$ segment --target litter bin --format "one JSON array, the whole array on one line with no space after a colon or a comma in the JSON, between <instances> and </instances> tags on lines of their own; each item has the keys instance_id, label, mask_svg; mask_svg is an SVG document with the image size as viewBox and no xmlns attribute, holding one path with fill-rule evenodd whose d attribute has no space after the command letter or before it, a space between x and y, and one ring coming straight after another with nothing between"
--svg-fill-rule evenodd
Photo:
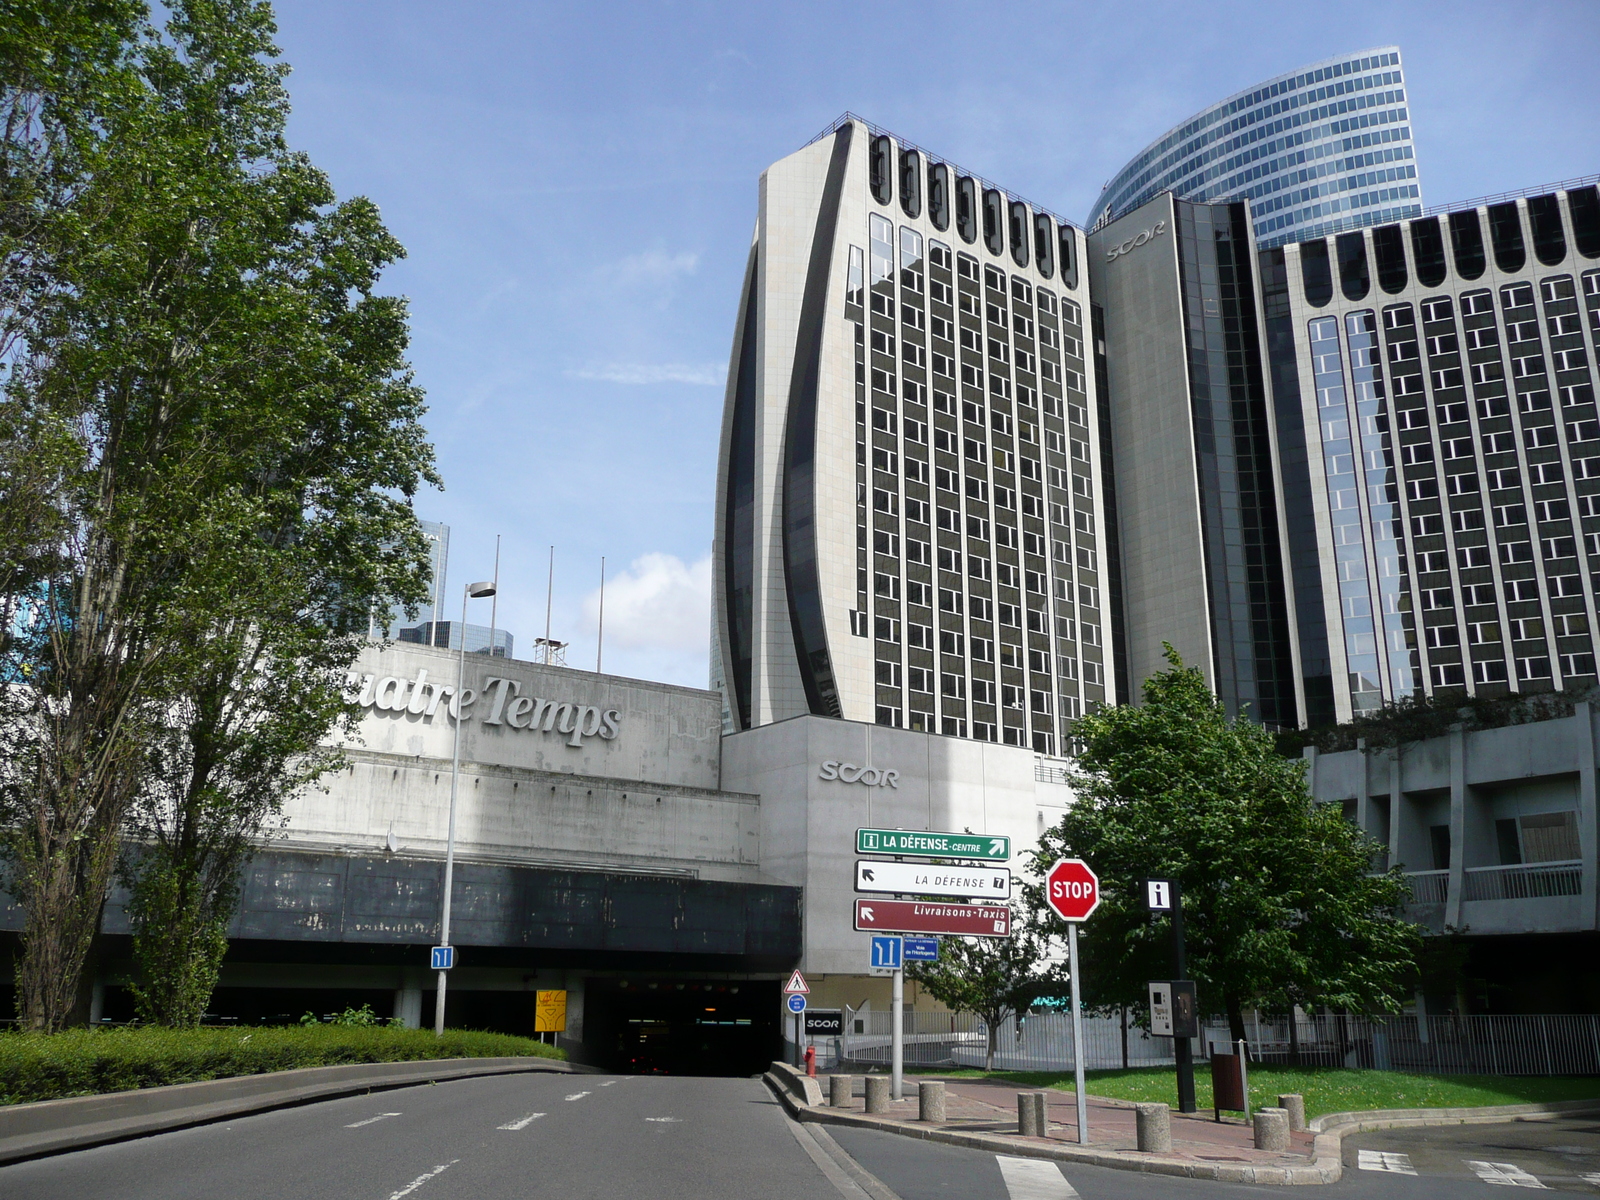
<instances>
[{"instance_id":1,"label":"litter bin","mask_svg":"<svg viewBox=\"0 0 1600 1200\"><path fill-rule=\"evenodd\" d=\"M1220 1113L1224 1110L1241 1112L1248 1121L1250 1114L1246 1044L1241 1041L1235 1044L1233 1053L1217 1053L1214 1042L1210 1048L1210 1056L1214 1105L1214 1120L1220 1122Z\"/></svg>"}]
</instances>

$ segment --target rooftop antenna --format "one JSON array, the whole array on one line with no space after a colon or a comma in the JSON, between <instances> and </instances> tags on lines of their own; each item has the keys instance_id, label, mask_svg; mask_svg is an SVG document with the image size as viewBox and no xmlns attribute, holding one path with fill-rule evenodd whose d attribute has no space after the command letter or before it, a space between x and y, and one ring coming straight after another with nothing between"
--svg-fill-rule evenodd
<instances>
[{"instance_id":1,"label":"rooftop antenna","mask_svg":"<svg viewBox=\"0 0 1600 1200\"><path fill-rule=\"evenodd\" d=\"M497 535L494 565L493 585L495 589L491 603L491 622L488 643L488 653L491 658L496 656L496 646L495 639L497 608L498 576L498 569L500 554L501 535ZM465 638L465 628L463 628L463 638Z\"/></svg>"},{"instance_id":2,"label":"rooftop antenna","mask_svg":"<svg viewBox=\"0 0 1600 1200\"><path fill-rule=\"evenodd\" d=\"M553 589L553 571L554 549L553 544L550 548L549 561L549 572L547 582L547 614L544 644L544 661L548 665L550 660L551 612Z\"/></svg>"},{"instance_id":3,"label":"rooftop antenna","mask_svg":"<svg viewBox=\"0 0 1600 1200\"><path fill-rule=\"evenodd\" d=\"M605 588L605 557L602 555L600 562L600 580L599 613L597 640L596 674L601 673L601 667L603 647L604 592Z\"/></svg>"}]
</instances>

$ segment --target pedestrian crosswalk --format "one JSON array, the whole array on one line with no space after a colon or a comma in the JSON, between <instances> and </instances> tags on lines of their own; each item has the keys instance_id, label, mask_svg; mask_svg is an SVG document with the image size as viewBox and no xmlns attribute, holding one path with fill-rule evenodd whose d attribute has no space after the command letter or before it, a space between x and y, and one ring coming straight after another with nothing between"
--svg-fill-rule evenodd
<instances>
[{"instance_id":1,"label":"pedestrian crosswalk","mask_svg":"<svg viewBox=\"0 0 1600 1200\"><path fill-rule=\"evenodd\" d=\"M1497 1185L1542 1188L1547 1187L1533 1175L1514 1164L1471 1160L1467 1160L1467 1164L1485 1183Z\"/></svg>"},{"instance_id":2,"label":"pedestrian crosswalk","mask_svg":"<svg viewBox=\"0 0 1600 1200\"><path fill-rule=\"evenodd\" d=\"M1005 1183L1010 1200L1079 1200L1079 1195L1062 1174L1057 1164L1049 1160L995 1155Z\"/></svg>"},{"instance_id":3,"label":"pedestrian crosswalk","mask_svg":"<svg viewBox=\"0 0 1600 1200\"><path fill-rule=\"evenodd\" d=\"M1358 1153L1358 1167L1363 1170L1383 1171L1415 1176L1417 1172L1411 1164L1409 1154L1362 1149Z\"/></svg>"},{"instance_id":4,"label":"pedestrian crosswalk","mask_svg":"<svg viewBox=\"0 0 1600 1200\"><path fill-rule=\"evenodd\" d=\"M1552 1185L1541 1180L1537 1175L1514 1163L1459 1159L1483 1183L1498 1186L1507 1186L1551 1190ZM1419 1175L1408 1154L1370 1149L1358 1149L1357 1154L1357 1165L1360 1170L1385 1172L1413 1176ZM1576 1177L1586 1184L1600 1188L1600 1173L1582 1173ZM1557 1188L1573 1180L1571 1175L1563 1174L1553 1178Z\"/></svg>"}]
</instances>

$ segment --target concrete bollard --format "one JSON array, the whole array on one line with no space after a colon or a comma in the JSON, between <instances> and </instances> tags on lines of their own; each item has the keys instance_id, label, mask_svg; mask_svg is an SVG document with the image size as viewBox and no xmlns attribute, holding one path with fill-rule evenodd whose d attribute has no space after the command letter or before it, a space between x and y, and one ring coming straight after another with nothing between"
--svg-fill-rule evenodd
<instances>
[{"instance_id":1,"label":"concrete bollard","mask_svg":"<svg viewBox=\"0 0 1600 1200\"><path fill-rule=\"evenodd\" d=\"M1305 1114L1305 1109L1303 1096L1299 1094L1286 1094L1277 1096L1278 1106L1286 1110L1288 1114L1289 1127L1291 1131L1303 1131L1307 1129Z\"/></svg>"},{"instance_id":2,"label":"concrete bollard","mask_svg":"<svg viewBox=\"0 0 1600 1200\"><path fill-rule=\"evenodd\" d=\"M919 1120L926 1122L937 1122L941 1123L945 1121L945 1084L941 1081L925 1081L919 1083Z\"/></svg>"},{"instance_id":3,"label":"concrete bollard","mask_svg":"<svg viewBox=\"0 0 1600 1200\"><path fill-rule=\"evenodd\" d=\"M829 1090L829 1100L830 1106L838 1108L847 1108L852 1105L853 1077L848 1075L834 1075L830 1077Z\"/></svg>"},{"instance_id":4,"label":"concrete bollard","mask_svg":"<svg viewBox=\"0 0 1600 1200\"><path fill-rule=\"evenodd\" d=\"M1139 1151L1157 1153L1170 1152L1172 1148L1171 1136L1170 1107L1165 1103L1136 1103L1137 1147Z\"/></svg>"},{"instance_id":5,"label":"concrete bollard","mask_svg":"<svg viewBox=\"0 0 1600 1200\"><path fill-rule=\"evenodd\" d=\"M1287 1151L1289 1147L1289 1116L1285 1108L1269 1107L1257 1110L1253 1115L1255 1148L1259 1150L1278 1151Z\"/></svg>"},{"instance_id":6,"label":"concrete bollard","mask_svg":"<svg viewBox=\"0 0 1600 1200\"><path fill-rule=\"evenodd\" d=\"M1047 1135L1046 1092L1019 1092L1017 1096L1018 1108L1018 1132L1020 1136L1031 1137L1041 1137Z\"/></svg>"},{"instance_id":7,"label":"concrete bollard","mask_svg":"<svg viewBox=\"0 0 1600 1200\"><path fill-rule=\"evenodd\" d=\"M890 1078L886 1076L875 1076L870 1075L865 1078L866 1113L887 1113L890 1103Z\"/></svg>"}]
</instances>

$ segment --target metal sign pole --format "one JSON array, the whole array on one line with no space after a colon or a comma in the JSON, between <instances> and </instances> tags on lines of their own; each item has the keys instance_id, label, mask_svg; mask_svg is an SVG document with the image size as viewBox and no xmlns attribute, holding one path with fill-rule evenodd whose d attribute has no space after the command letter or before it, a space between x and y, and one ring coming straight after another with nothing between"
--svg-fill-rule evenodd
<instances>
[{"instance_id":1,"label":"metal sign pole","mask_svg":"<svg viewBox=\"0 0 1600 1200\"><path fill-rule=\"evenodd\" d=\"M1081 1016L1078 941L1078 922L1068 924L1069 961L1076 1100L1077 1132L1078 1144L1085 1147L1088 1143L1088 1128L1084 1054Z\"/></svg>"},{"instance_id":2,"label":"metal sign pole","mask_svg":"<svg viewBox=\"0 0 1600 1200\"><path fill-rule=\"evenodd\" d=\"M1193 1113L1197 1111L1191 1041L1186 1037L1174 1038L1175 1059L1180 1113ZM1175 878L1172 882L1172 922L1174 937L1176 980L1186 980L1186 970L1181 885Z\"/></svg>"},{"instance_id":3,"label":"metal sign pole","mask_svg":"<svg viewBox=\"0 0 1600 1200\"><path fill-rule=\"evenodd\" d=\"M898 967L893 970L891 1007L892 1025L892 1054L891 1065L892 1073L891 1094L893 1099L897 1101L901 1099L903 1094L903 1056L904 1052L903 1033L903 968Z\"/></svg>"}]
</instances>

